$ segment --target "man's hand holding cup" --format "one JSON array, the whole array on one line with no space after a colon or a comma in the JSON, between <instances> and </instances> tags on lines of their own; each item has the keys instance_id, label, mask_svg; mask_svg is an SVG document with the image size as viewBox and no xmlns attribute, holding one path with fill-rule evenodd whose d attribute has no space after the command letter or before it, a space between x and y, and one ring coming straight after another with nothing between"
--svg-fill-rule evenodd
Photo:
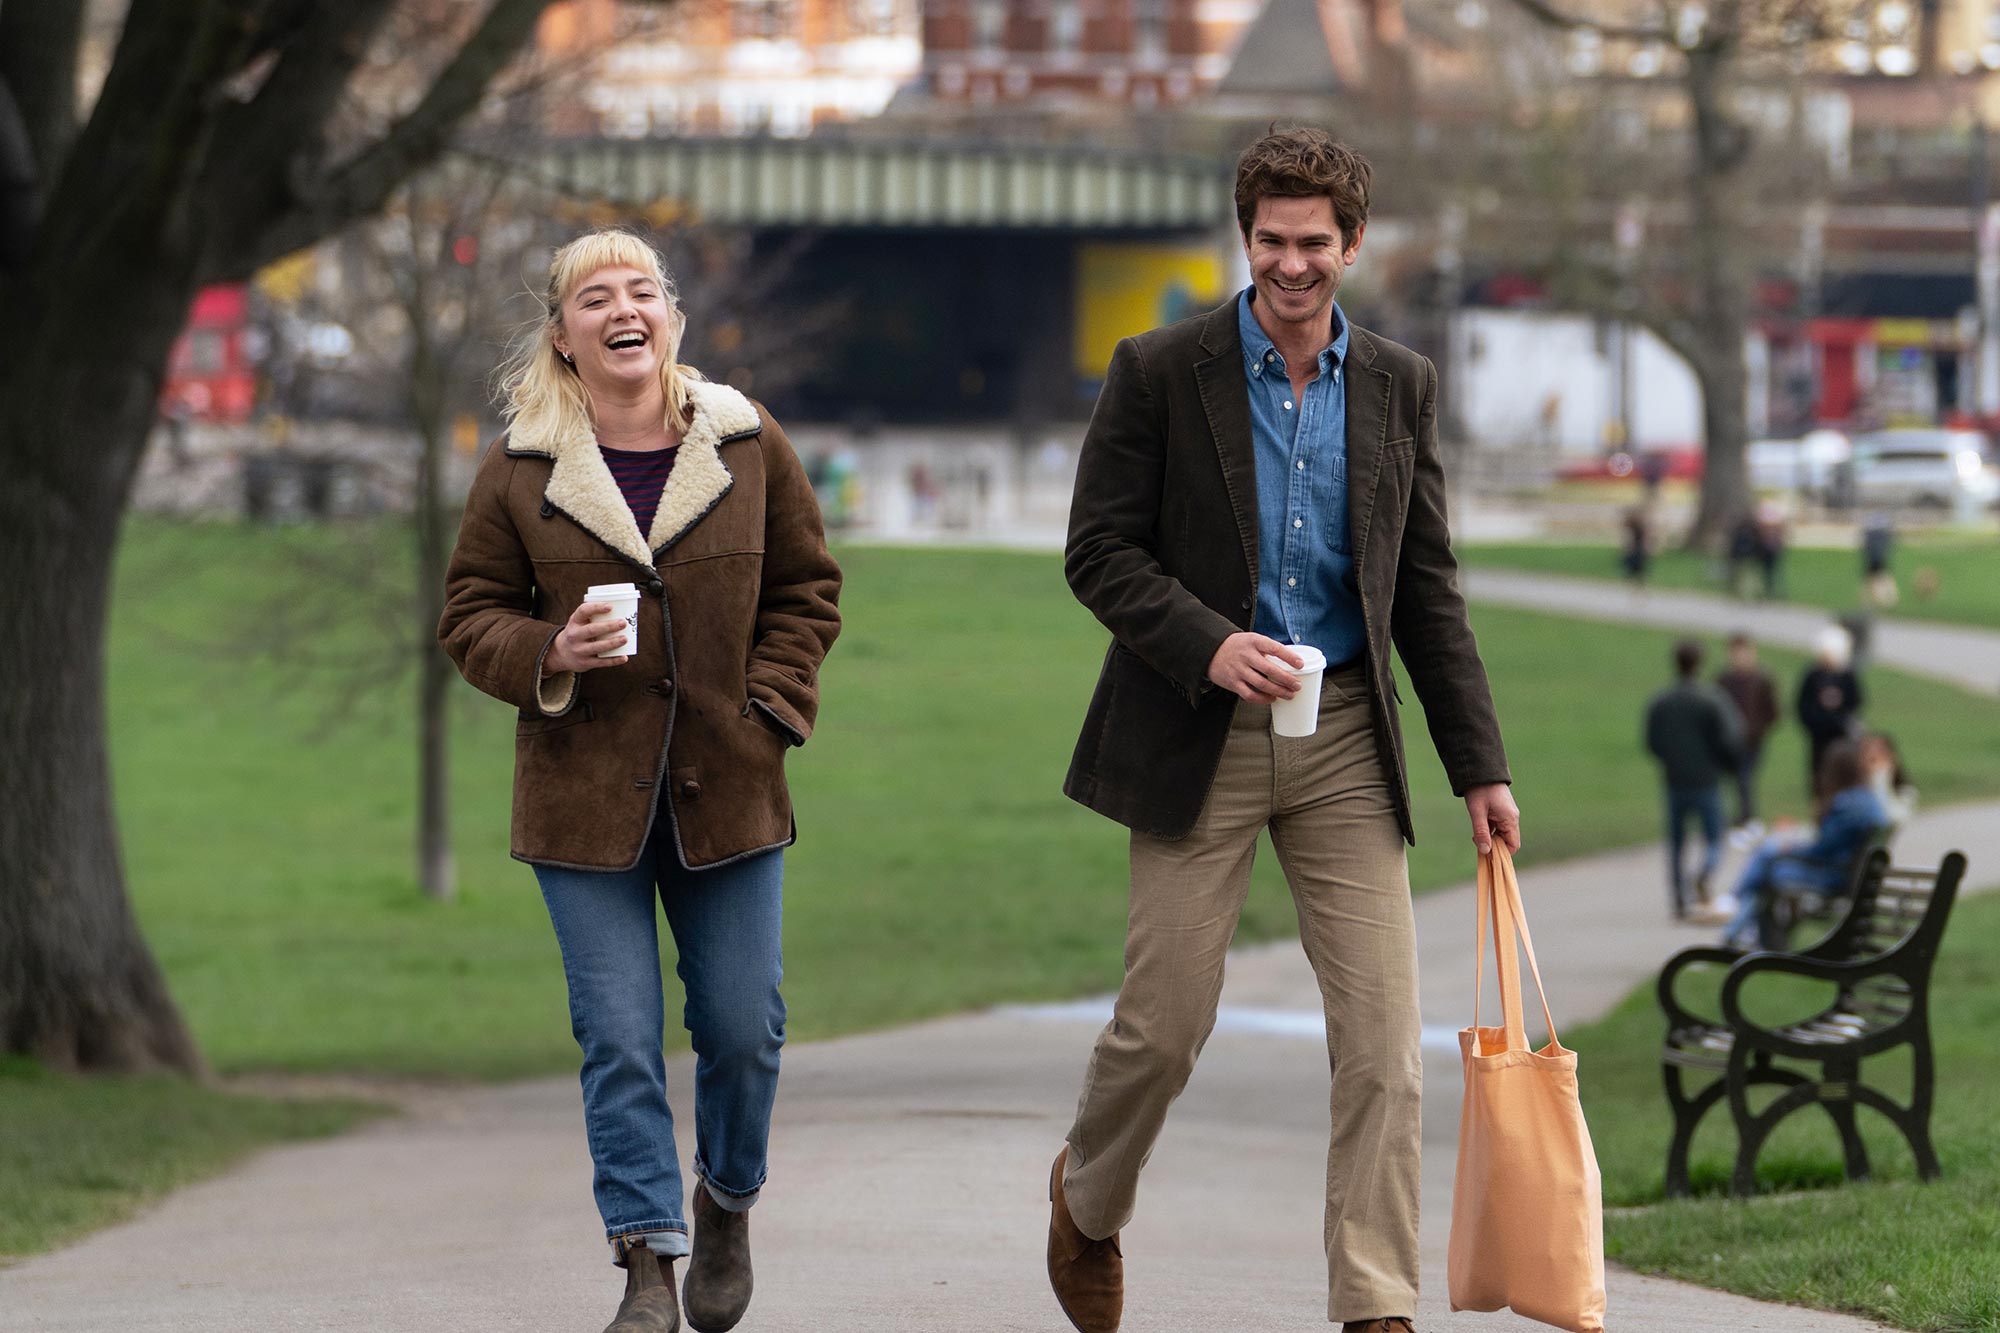
<instances>
[{"instance_id":1,"label":"man's hand holding cup","mask_svg":"<svg viewBox=\"0 0 2000 1333\"><path fill-rule=\"evenodd\" d=\"M1297 675L1281 666L1279 662L1288 663L1296 670L1305 668L1305 659L1291 648L1267 636L1247 631L1232 634L1222 642L1211 661L1207 674L1211 682L1249 701L1268 704L1293 697L1302 688Z\"/></svg>"}]
</instances>

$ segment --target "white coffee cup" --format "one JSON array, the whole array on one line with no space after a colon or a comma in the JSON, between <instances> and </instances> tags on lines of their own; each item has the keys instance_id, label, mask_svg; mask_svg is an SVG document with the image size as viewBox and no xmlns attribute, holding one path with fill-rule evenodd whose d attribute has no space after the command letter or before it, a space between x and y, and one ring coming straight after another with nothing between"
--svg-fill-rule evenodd
<instances>
[{"instance_id":1,"label":"white coffee cup","mask_svg":"<svg viewBox=\"0 0 2000 1333\"><path fill-rule=\"evenodd\" d=\"M1269 660L1294 676L1301 688L1291 699L1280 699L1271 705L1271 721L1274 734L1289 737L1305 737L1313 735L1316 729L1319 700L1327 661L1323 653L1314 647L1300 644L1286 645L1303 660L1304 666L1296 668L1274 654L1266 654Z\"/></svg>"},{"instance_id":2,"label":"white coffee cup","mask_svg":"<svg viewBox=\"0 0 2000 1333\"><path fill-rule=\"evenodd\" d=\"M603 625L622 620L627 627L624 638L610 649L599 654L600 658L626 657L636 653L639 594L636 585L629 583L598 585L587 588L585 602L605 602L612 607L610 614L596 618L590 623Z\"/></svg>"}]
</instances>

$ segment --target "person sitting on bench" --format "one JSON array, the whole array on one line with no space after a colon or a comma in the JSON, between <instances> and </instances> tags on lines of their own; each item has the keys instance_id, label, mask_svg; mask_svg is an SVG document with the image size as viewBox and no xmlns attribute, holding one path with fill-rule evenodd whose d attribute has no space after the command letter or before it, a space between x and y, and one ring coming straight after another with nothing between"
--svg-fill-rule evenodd
<instances>
[{"instance_id":1,"label":"person sitting on bench","mask_svg":"<svg viewBox=\"0 0 2000 1333\"><path fill-rule=\"evenodd\" d=\"M1786 943L1767 908L1779 891L1796 891L1821 899L1842 890L1858 856L1890 821L1889 813L1862 771L1860 750L1852 741L1838 741L1829 746L1818 771L1818 824L1810 841L1788 841L1780 835L1767 839L1751 857L1736 888L1737 913L1723 934L1725 947L1747 948L1754 937L1757 947L1767 950L1782 949Z\"/></svg>"}]
</instances>

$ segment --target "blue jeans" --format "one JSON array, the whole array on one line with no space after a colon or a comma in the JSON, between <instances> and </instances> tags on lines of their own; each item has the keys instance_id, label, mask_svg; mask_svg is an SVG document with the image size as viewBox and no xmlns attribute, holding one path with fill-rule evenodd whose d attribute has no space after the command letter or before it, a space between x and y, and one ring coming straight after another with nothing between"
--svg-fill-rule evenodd
<instances>
[{"instance_id":1,"label":"blue jeans","mask_svg":"<svg viewBox=\"0 0 2000 1333\"><path fill-rule=\"evenodd\" d=\"M787 1014L780 993L783 852L774 850L731 864L693 872L680 866L665 811L635 869L607 872L534 867L563 957L573 1028L583 1055L581 1080L596 1199L608 1238L618 1249L641 1241L661 1256L689 1253L682 1184L663 1067L664 1004L654 902L656 894L673 932L686 999L684 1017L695 1055L696 1172L719 1205L737 1212L753 1204L765 1180L769 1131Z\"/></svg>"},{"instance_id":2,"label":"blue jeans","mask_svg":"<svg viewBox=\"0 0 2000 1333\"><path fill-rule=\"evenodd\" d=\"M1780 950L1786 945L1766 907L1780 888L1822 896L1832 891L1825 883L1825 873L1786 854L1791 849L1781 839L1766 839L1746 863L1736 889L1737 913L1724 932L1724 944L1746 948L1753 937L1761 950Z\"/></svg>"},{"instance_id":3,"label":"blue jeans","mask_svg":"<svg viewBox=\"0 0 2000 1333\"><path fill-rule=\"evenodd\" d=\"M1701 788L1668 788L1666 817L1671 899L1672 909L1677 916L1684 914L1689 906L1683 863L1686 821L1689 815L1699 816L1705 849L1698 879L1705 884L1713 876L1721 855L1724 818L1719 784Z\"/></svg>"}]
</instances>

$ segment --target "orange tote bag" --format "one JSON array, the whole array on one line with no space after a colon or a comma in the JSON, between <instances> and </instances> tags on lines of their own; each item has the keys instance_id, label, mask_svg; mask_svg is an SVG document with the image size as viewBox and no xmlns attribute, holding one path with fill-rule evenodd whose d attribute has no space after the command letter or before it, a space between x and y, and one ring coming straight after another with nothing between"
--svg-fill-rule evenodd
<instances>
[{"instance_id":1,"label":"orange tote bag","mask_svg":"<svg viewBox=\"0 0 2000 1333\"><path fill-rule=\"evenodd\" d=\"M1465 1083L1448 1255L1448 1295L1452 1311L1514 1310L1517 1314L1576 1333L1601 1333L1606 1305L1600 1173L1579 1101L1576 1054L1560 1046L1541 981L1511 856L1498 844L1478 865L1476 985L1481 984L1489 918L1497 954L1502 1027L1480 1027L1477 991L1472 1026L1459 1032ZM1549 1022L1549 1044L1531 1051L1524 1030L1516 944L1517 929Z\"/></svg>"}]
</instances>

